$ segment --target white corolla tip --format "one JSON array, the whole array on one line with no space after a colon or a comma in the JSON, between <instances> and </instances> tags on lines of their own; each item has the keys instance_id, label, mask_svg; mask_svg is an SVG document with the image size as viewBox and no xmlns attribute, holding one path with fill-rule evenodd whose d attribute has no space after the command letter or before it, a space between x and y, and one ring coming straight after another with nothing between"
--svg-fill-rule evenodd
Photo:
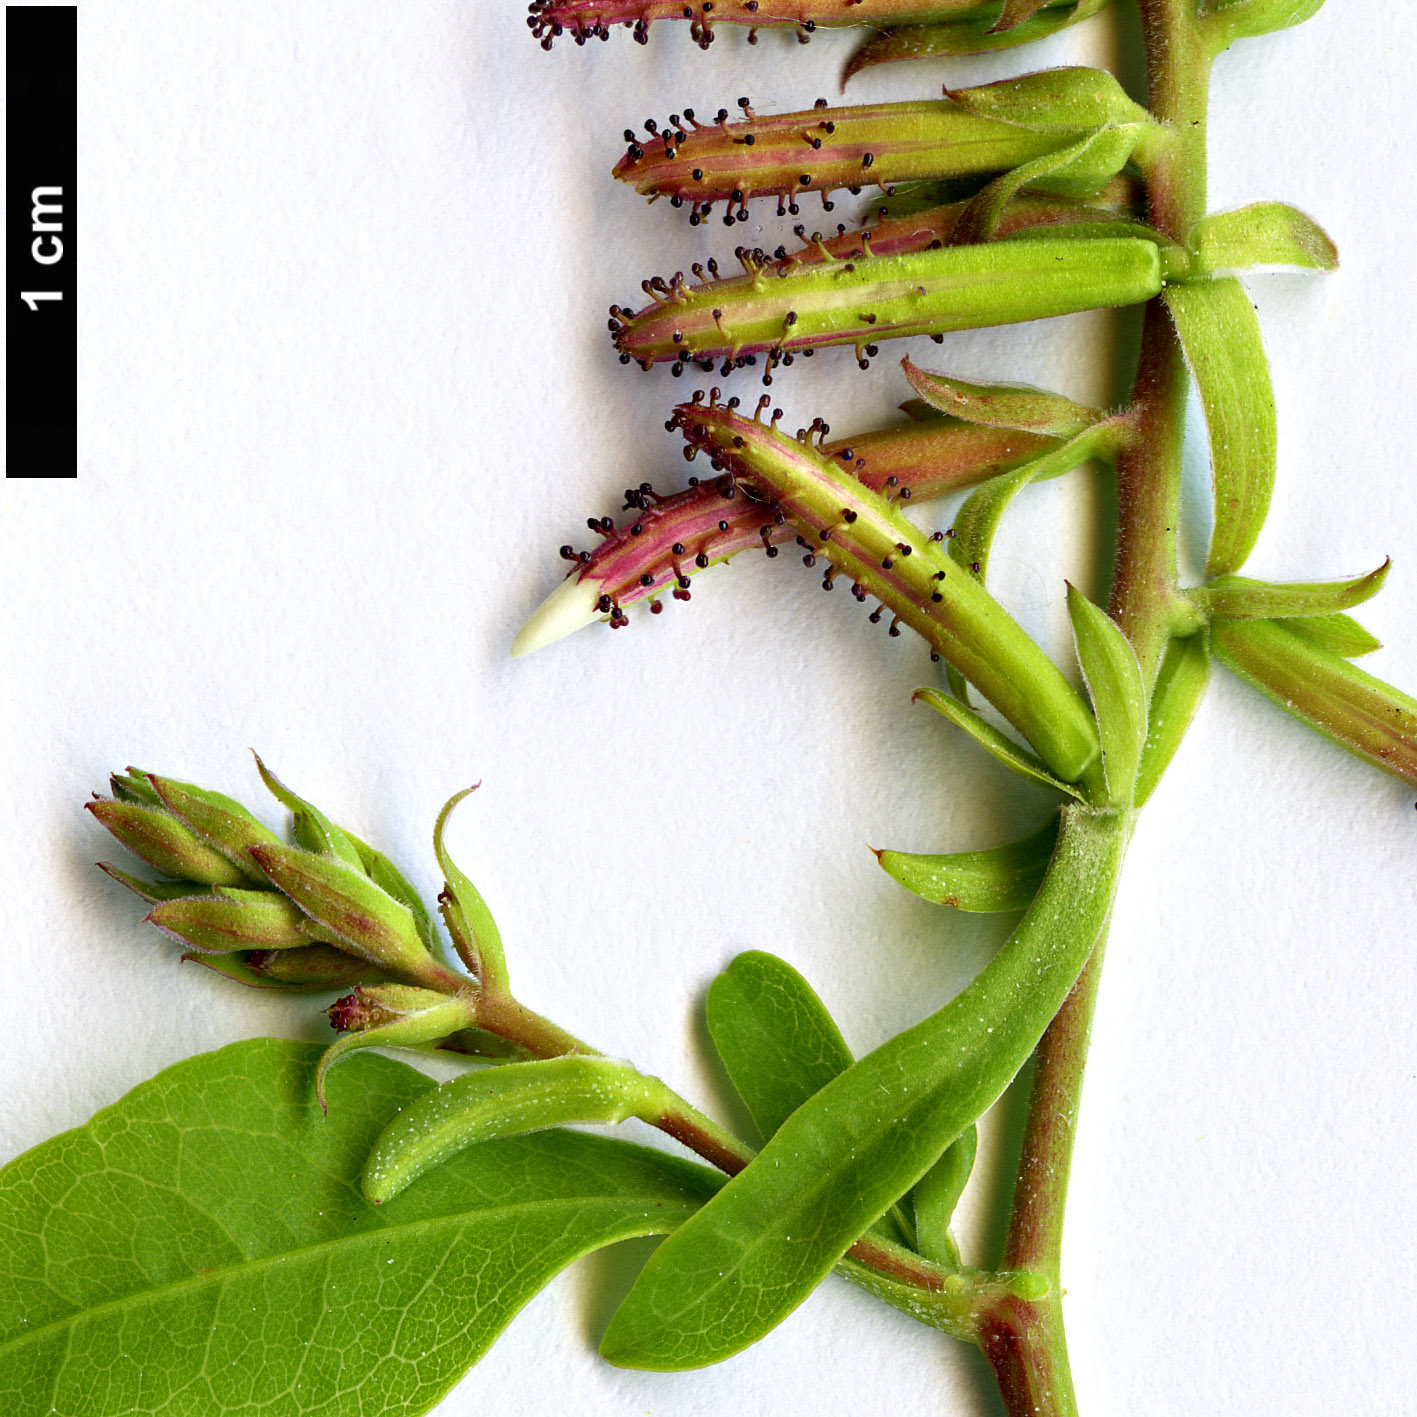
<instances>
[{"instance_id":1,"label":"white corolla tip","mask_svg":"<svg viewBox=\"0 0 1417 1417\"><path fill-rule=\"evenodd\" d=\"M525 657L570 634L598 618L599 582L571 577L561 583L535 610L518 631L511 646L511 655L515 658Z\"/></svg>"}]
</instances>

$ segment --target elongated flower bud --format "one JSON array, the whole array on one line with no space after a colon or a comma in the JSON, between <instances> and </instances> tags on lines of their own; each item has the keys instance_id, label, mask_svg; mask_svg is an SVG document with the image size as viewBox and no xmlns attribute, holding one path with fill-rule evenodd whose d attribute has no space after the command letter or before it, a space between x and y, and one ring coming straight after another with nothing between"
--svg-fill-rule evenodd
<instances>
[{"instance_id":1,"label":"elongated flower bud","mask_svg":"<svg viewBox=\"0 0 1417 1417\"><path fill-rule=\"evenodd\" d=\"M220 888L211 896L193 896L161 902L147 915L147 921L183 943L203 952L227 953L242 950L278 950L309 946L311 937L300 928L305 919L293 903L274 892Z\"/></svg>"},{"instance_id":2,"label":"elongated flower bud","mask_svg":"<svg viewBox=\"0 0 1417 1417\"><path fill-rule=\"evenodd\" d=\"M308 944L300 947L275 949L256 949L223 954L188 952L181 957L185 961L193 961L247 986L296 992L320 992L382 982L387 977L381 968L328 944Z\"/></svg>"},{"instance_id":3,"label":"elongated flower bud","mask_svg":"<svg viewBox=\"0 0 1417 1417\"><path fill-rule=\"evenodd\" d=\"M938 100L837 108L825 107L728 123L725 114L715 125L662 130L655 138L632 142L612 174L646 196L666 196L691 205L691 222L705 218L715 202L728 202L725 224L747 219L746 202L765 195L779 198L780 215L800 196L877 183L884 184L995 174L1057 151L1076 141L1081 129L1053 127L1040 131L973 113L956 100Z\"/></svg>"},{"instance_id":4,"label":"elongated flower bud","mask_svg":"<svg viewBox=\"0 0 1417 1417\"><path fill-rule=\"evenodd\" d=\"M411 910L354 868L337 859L319 856L296 847L260 846L252 849L252 856L270 881L315 922L308 930L308 939L330 939L399 975L419 981L434 989L457 988L461 981L433 957L423 939Z\"/></svg>"},{"instance_id":5,"label":"elongated flower bud","mask_svg":"<svg viewBox=\"0 0 1417 1417\"><path fill-rule=\"evenodd\" d=\"M532 0L527 23L533 35L547 51L564 32L579 45L592 38L607 39L612 25L631 29L637 42L646 43L650 24L657 20L689 20L692 40L706 50L712 42L716 24L795 28L803 41L817 28L865 25L876 27L936 22L947 19L964 27L978 49L1000 48L1022 43L1057 28L1097 11L1107 0L1042 0L1042 14L1024 26L1022 36L1012 37L1010 31L989 34L1002 15L999 0L716 0L695 0L691 6L680 0ZM966 47L953 52L972 52Z\"/></svg>"},{"instance_id":6,"label":"elongated flower bud","mask_svg":"<svg viewBox=\"0 0 1417 1417\"><path fill-rule=\"evenodd\" d=\"M802 537L796 526L747 496L723 496L729 485L716 478L703 483L693 478L687 491L661 498L646 487L627 490L627 506L634 514L618 527L592 520L603 541L593 552L576 553L569 545L561 550L579 566L524 625L513 644L513 656L527 655L603 615L614 628L628 623L624 608L647 598L656 612L666 589L674 599L689 600L692 576L745 550L759 549L774 557L780 545ZM1057 443L1056 439L969 424L926 410L922 419L819 445L822 455L836 460L869 490L923 500L973 485L1028 461ZM826 425L819 422L802 435L825 437ZM815 548L804 544L808 564L814 564Z\"/></svg>"},{"instance_id":7,"label":"elongated flower bud","mask_svg":"<svg viewBox=\"0 0 1417 1417\"><path fill-rule=\"evenodd\" d=\"M164 875L200 886L245 884L247 875L184 822L165 809L134 801L97 799L84 805L127 849Z\"/></svg>"},{"instance_id":8,"label":"elongated flower bud","mask_svg":"<svg viewBox=\"0 0 1417 1417\"><path fill-rule=\"evenodd\" d=\"M896 257L877 257L774 270L745 261L751 273L694 287L678 282L636 315L611 307L614 342L625 362L707 362L722 359L734 366L748 356L766 354L769 372L788 353L835 345L857 345L859 360L871 354L875 341L1033 320L1090 309L1140 303L1158 294L1166 274L1159 247L1139 238L1059 239L1024 239L945 248Z\"/></svg>"},{"instance_id":9,"label":"elongated flower bud","mask_svg":"<svg viewBox=\"0 0 1417 1417\"><path fill-rule=\"evenodd\" d=\"M731 475L744 478L772 510L782 512L848 578L912 628L998 708L1064 782L1076 782L1098 755L1097 729L1089 709L1058 669L976 579L915 527L890 502L872 494L805 440L799 441L723 405L693 402L676 408L674 418L691 444L708 452L716 464Z\"/></svg>"},{"instance_id":10,"label":"elongated flower bud","mask_svg":"<svg viewBox=\"0 0 1417 1417\"><path fill-rule=\"evenodd\" d=\"M1210 646L1217 659L1280 706L1342 748L1383 771L1417 786L1417 701L1362 670L1281 620L1229 620L1217 618L1210 627Z\"/></svg>"}]
</instances>

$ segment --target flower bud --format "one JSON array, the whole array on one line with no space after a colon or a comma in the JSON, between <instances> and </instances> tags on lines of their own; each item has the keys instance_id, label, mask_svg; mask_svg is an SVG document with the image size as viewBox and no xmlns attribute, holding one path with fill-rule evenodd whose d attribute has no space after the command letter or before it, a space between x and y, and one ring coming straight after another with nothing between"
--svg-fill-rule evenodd
<instances>
[{"instance_id":1,"label":"flower bud","mask_svg":"<svg viewBox=\"0 0 1417 1417\"><path fill-rule=\"evenodd\" d=\"M383 965L397 974L439 988L460 987L464 982L438 962L425 946L412 911L356 869L340 861L287 846L263 845L252 848L251 856L274 885L286 895L321 929L305 928L307 938L329 938L366 959Z\"/></svg>"},{"instance_id":2,"label":"flower bud","mask_svg":"<svg viewBox=\"0 0 1417 1417\"><path fill-rule=\"evenodd\" d=\"M226 858L250 881L264 886L264 880L249 856L250 847L261 845L280 845L280 839L233 798L186 783L152 774L143 774L151 784L165 807L192 828L214 850Z\"/></svg>"},{"instance_id":3,"label":"flower bud","mask_svg":"<svg viewBox=\"0 0 1417 1417\"><path fill-rule=\"evenodd\" d=\"M255 949L225 954L185 953L181 959L195 962L248 986L297 992L322 992L380 982L386 977L380 968L329 944L309 944L281 950Z\"/></svg>"},{"instance_id":4,"label":"flower bud","mask_svg":"<svg viewBox=\"0 0 1417 1417\"><path fill-rule=\"evenodd\" d=\"M127 849L164 875L180 880L208 886L246 884L248 877L189 826L165 809L134 801L97 799L84 805Z\"/></svg>"},{"instance_id":5,"label":"flower bud","mask_svg":"<svg viewBox=\"0 0 1417 1417\"><path fill-rule=\"evenodd\" d=\"M225 887L208 896L188 896L159 903L146 918L148 922L198 951L224 953L240 950L280 950L310 946L310 938L301 928L303 916L290 901L273 892L244 890Z\"/></svg>"}]
</instances>

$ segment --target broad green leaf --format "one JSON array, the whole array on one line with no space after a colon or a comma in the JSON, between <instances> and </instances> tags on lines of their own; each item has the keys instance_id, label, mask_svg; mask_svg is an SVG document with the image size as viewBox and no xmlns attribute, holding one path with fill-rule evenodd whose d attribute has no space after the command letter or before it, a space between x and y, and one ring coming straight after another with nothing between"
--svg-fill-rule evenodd
<instances>
[{"instance_id":1,"label":"broad green leaf","mask_svg":"<svg viewBox=\"0 0 1417 1417\"><path fill-rule=\"evenodd\" d=\"M1054 776L1039 758L1015 742L977 712L952 696L933 689L923 688L915 692L913 700L925 703L965 731L993 757L1018 775L1043 786L1047 786L1081 800L1079 789Z\"/></svg>"},{"instance_id":2,"label":"broad green leaf","mask_svg":"<svg viewBox=\"0 0 1417 1417\"><path fill-rule=\"evenodd\" d=\"M1140 757L1147 734L1147 701L1144 679L1135 652L1121 630L1106 613L1069 584L1067 601L1080 663L1091 694L1100 734L1103 768L1110 802L1117 806L1132 802Z\"/></svg>"},{"instance_id":3,"label":"broad green leaf","mask_svg":"<svg viewBox=\"0 0 1417 1417\"><path fill-rule=\"evenodd\" d=\"M445 847L444 836L448 819L454 807L477 789L475 785L453 796L442 808L434 828L434 849L445 883L445 890L438 903L460 956L485 987L506 989L507 984L506 963L499 930L480 892L452 860Z\"/></svg>"},{"instance_id":4,"label":"broad green leaf","mask_svg":"<svg viewBox=\"0 0 1417 1417\"><path fill-rule=\"evenodd\" d=\"M1361 604L1380 590L1392 564L1389 559L1374 571L1345 581L1298 583L1274 583L1238 576L1223 576L1188 593L1191 600L1208 614L1229 619L1272 619L1329 615Z\"/></svg>"},{"instance_id":5,"label":"broad green leaf","mask_svg":"<svg viewBox=\"0 0 1417 1417\"><path fill-rule=\"evenodd\" d=\"M1254 547L1268 511L1274 477L1277 440L1274 398L1256 314L1241 284L1231 276L1188 284L1168 286L1163 294L1199 390L1209 436L1214 489L1215 518L1207 569L1212 577L1237 571Z\"/></svg>"},{"instance_id":6,"label":"broad green leaf","mask_svg":"<svg viewBox=\"0 0 1417 1417\"><path fill-rule=\"evenodd\" d=\"M1338 251L1329 237L1312 219L1295 208L1279 203L1261 202L1234 211L1207 216L1198 225L1192 239L1198 272L1243 269L1256 266L1332 270L1338 267Z\"/></svg>"},{"instance_id":7,"label":"broad green leaf","mask_svg":"<svg viewBox=\"0 0 1417 1417\"><path fill-rule=\"evenodd\" d=\"M466 1148L499 1137L517 1135L569 1123L617 1124L633 1116L652 1122L664 1113L666 1098L663 1084L638 1072L626 1061L597 1056L574 1055L486 1068L448 1081L401 1111L378 1137L362 1172L363 1193L374 1203L384 1203L429 1170Z\"/></svg>"},{"instance_id":8,"label":"broad green leaf","mask_svg":"<svg viewBox=\"0 0 1417 1417\"><path fill-rule=\"evenodd\" d=\"M934 409L968 422L1068 439L1099 421L1104 415L1102 410L1084 406L1058 394L1022 385L987 384L921 370L907 356L902 362L903 373L921 398Z\"/></svg>"},{"instance_id":9,"label":"broad green leaf","mask_svg":"<svg viewBox=\"0 0 1417 1417\"><path fill-rule=\"evenodd\" d=\"M903 888L924 899L968 912L994 913L1025 909L1039 890L1056 840L1058 821L1053 816L1035 833L1012 842L985 850L947 854L917 854L886 850L878 853L879 865Z\"/></svg>"},{"instance_id":10,"label":"broad green leaf","mask_svg":"<svg viewBox=\"0 0 1417 1417\"><path fill-rule=\"evenodd\" d=\"M891 26L863 42L853 53L842 73L842 87L857 73L879 64L944 55L964 55L1011 48L1037 40L1101 11L1110 0L1080 0L1076 3L1054 1L1026 21L1009 30L995 31L996 12L991 7L980 17L959 18L932 25Z\"/></svg>"},{"instance_id":11,"label":"broad green leaf","mask_svg":"<svg viewBox=\"0 0 1417 1417\"><path fill-rule=\"evenodd\" d=\"M912 1193L917 1244L921 1253L939 1263L957 1267L961 1258L950 1231L953 1215L971 1173L977 1149L977 1128L971 1125L950 1146L935 1164L917 1183Z\"/></svg>"},{"instance_id":12,"label":"broad green leaf","mask_svg":"<svg viewBox=\"0 0 1417 1417\"><path fill-rule=\"evenodd\" d=\"M1286 628L1321 648L1344 658L1357 658L1381 648L1381 642L1349 615L1341 613L1292 618L1286 621Z\"/></svg>"},{"instance_id":13,"label":"broad green leaf","mask_svg":"<svg viewBox=\"0 0 1417 1417\"><path fill-rule=\"evenodd\" d=\"M981 974L945 1007L855 1063L790 1115L754 1161L658 1249L612 1320L601 1349L617 1365L655 1369L693 1368L724 1359L756 1341L796 1308L875 1217L925 1173L956 1138L997 1098L1022 1065L1073 985L1105 923L1134 814L1065 807L1052 871L1011 938Z\"/></svg>"},{"instance_id":14,"label":"broad green leaf","mask_svg":"<svg viewBox=\"0 0 1417 1417\"><path fill-rule=\"evenodd\" d=\"M1170 640L1160 665L1148 708L1147 733L1138 769L1135 798L1137 807L1144 805L1174 756L1204 695L1209 679L1210 655L1203 631L1192 635Z\"/></svg>"},{"instance_id":15,"label":"broad green leaf","mask_svg":"<svg viewBox=\"0 0 1417 1417\"><path fill-rule=\"evenodd\" d=\"M739 954L711 984L706 1001L706 1019L710 1036L729 1076L763 1137L771 1137L794 1110L852 1064L853 1057L834 1021L809 983L786 962L766 952L750 951Z\"/></svg>"},{"instance_id":16,"label":"broad green leaf","mask_svg":"<svg viewBox=\"0 0 1417 1417\"><path fill-rule=\"evenodd\" d=\"M824 1004L804 977L783 960L766 952L750 951L739 954L711 984L706 1001L706 1021L712 1041L735 1088L764 1139L773 1135L790 1114L853 1063L853 1056ZM908 1241L900 1217L892 1209L872 1229L894 1241Z\"/></svg>"},{"instance_id":17,"label":"broad green leaf","mask_svg":"<svg viewBox=\"0 0 1417 1417\"><path fill-rule=\"evenodd\" d=\"M359 1195L358 1174L373 1138L396 1112L433 1088L431 1080L403 1065L365 1054L332 1079L333 1110L324 1122L313 1097L314 1046L258 1039L194 1058L161 1073L82 1126L34 1148L0 1172L0 1408L10 1417L191 1417L238 1413L334 1417L411 1417L432 1407L479 1357L522 1305L572 1259L601 1245L670 1228L694 1211L717 1182L700 1167L616 1141L561 1131L496 1142L463 1154L382 1208Z\"/></svg>"},{"instance_id":18,"label":"broad green leaf","mask_svg":"<svg viewBox=\"0 0 1417 1417\"><path fill-rule=\"evenodd\" d=\"M1211 622L1210 649L1221 663L1265 694L1279 706L1345 750L1385 772L1417 786L1417 700L1360 669L1297 630L1305 621L1271 620L1232 621L1220 619Z\"/></svg>"}]
</instances>

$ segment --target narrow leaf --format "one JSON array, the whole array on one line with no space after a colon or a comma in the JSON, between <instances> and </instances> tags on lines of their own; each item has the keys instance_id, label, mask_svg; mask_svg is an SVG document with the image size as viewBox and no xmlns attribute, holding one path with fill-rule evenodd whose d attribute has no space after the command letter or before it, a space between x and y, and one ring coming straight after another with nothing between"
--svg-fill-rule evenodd
<instances>
[{"instance_id":1,"label":"narrow leaf","mask_svg":"<svg viewBox=\"0 0 1417 1417\"><path fill-rule=\"evenodd\" d=\"M1334 270L1338 265L1338 252L1333 242L1311 218L1295 208L1279 203L1261 202L1234 211L1205 217L1198 225L1192 240L1195 250L1197 271L1211 272L1259 267L1286 267L1304 269Z\"/></svg>"},{"instance_id":2,"label":"narrow leaf","mask_svg":"<svg viewBox=\"0 0 1417 1417\"><path fill-rule=\"evenodd\" d=\"M258 754L253 754L257 768L264 784L276 799L293 814L292 834L297 844L309 851L341 861L362 871L364 867L363 859L353 839L312 804L284 785L265 765Z\"/></svg>"},{"instance_id":3,"label":"narrow leaf","mask_svg":"<svg viewBox=\"0 0 1417 1417\"><path fill-rule=\"evenodd\" d=\"M804 1299L875 1216L918 1179L1007 1086L1066 997L1106 921L1133 814L1065 808L1052 872L1008 943L974 982L942 1009L853 1065L791 1115L752 1163L658 1249L615 1315L601 1345L606 1358L619 1365L658 1369L689 1369L731 1356L769 1331Z\"/></svg>"},{"instance_id":4,"label":"narrow leaf","mask_svg":"<svg viewBox=\"0 0 1417 1417\"><path fill-rule=\"evenodd\" d=\"M771 1137L794 1110L852 1064L853 1057L834 1021L809 983L786 962L766 952L752 951L739 954L710 986L706 1001L706 1020L711 1039L733 1083L763 1137Z\"/></svg>"},{"instance_id":5,"label":"narrow leaf","mask_svg":"<svg viewBox=\"0 0 1417 1417\"><path fill-rule=\"evenodd\" d=\"M1279 706L1349 752L1385 772L1417 786L1417 701L1364 671L1292 628L1307 622L1278 620L1234 621L1216 620L1211 625L1211 649L1220 662L1272 699Z\"/></svg>"},{"instance_id":6,"label":"narrow leaf","mask_svg":"<svg viewBox=\"0 0 1417 1417\"><path fill-rule=\"evenodd\" d=\"M888 850L877 853L880 866L902 887L923 899L972 913L996 913L1027 908L1041 886L1056 839L1058 822L1055 816L1034 833L1013 842L986 850L937 855L915 854Z\"/></svg>"},{"instance_id":7,"label":"narrow leaf","mask_svg":"<svg viewBox=\"0 0 1417 1417\"><path fill-rule=\"evenodd\" d=\"M917 1244L921 1254L939 1263L957 1267L960 1262L959 1252L950 1231L953 1215L971 1173L977 1150L977 1127L970 1125L916 1185L912 1193Z\"/></svg>"},{"instance_id":8,"label":"narrow leaf","mask_svg":"<svg viewBox=\"0 0 1417 1417\"><path fill-rule=\"evenodd\" d=\"M1133 648L1114 620L1069 584L1067 600L1081 666L1090 690L1100 733L1103 768L1110 802L1117 805L1131 803L1141 754L1147 735L1147 700L1143 675Z\"/></svg>"},{"instance_id":9,"label":"narrow leaf","mask_svg":"<svg viewBox=\"0 0 1417 1417\"><path fill-rule=\"evenodd\" d=\"M924 702L965 731L992 756L1016 774L1040 785L1047 786L1081 800L1078 789L1053 775L1040 758L1013 741L977 712L953 697L935 689L923 688L915 692L913 701Z\"/></svg>"},{"instance_id":10,"label":"narrow leaf","mask_svg":"<svg viewBox=\"0 0 1417 1417\"><path fill-rule=\"evenodd\" d=\"M485 987L505 990L507 983L506 963L499 930L491 913L479 891L454 862L445 847L444 834L452 809L481 784L477 784L451 797L439 814L434 831L434 850L446 884L439 901L440 909L460 957Z\"/></svg>"},{"instance_id":11,"label":"narrow leaf","mask_svg":"<svg viewBox=\"0 0 1417 1417\"><path fill-rule=\"evenodd\" d=\"M1344 581L1300 583L1274 583L1238 576L1223 576L1188 593L1194 603L1209 614L1230 619L1272 619L1328 615L1363 603L1381 589L1391 565L1390 558L1372 572Z\"/></svg>"},{"instance_id":12,"label":"narrow leaf","mask_svg":"<svg viewBox=\"0 0 1417 1417\"><path fill-rule=\"evenodd\" d=\"M1210 657L1205 632L1182 638L1173 638L1166 649L1153 687L1148 711L1147 734L1137 774L1136 806L1144 805L1162 776L1179 746L1202 699L1209 680Z\"/></svg>"},{"instance_id":13,"label":"narrow leaf","mask_svg":"<svg viewBox=\"0 0 1417 1417\"><path fill-rule=\"evenodd\" d=\"M960 245L991 241L996 237L1006 206L1026 187L1074 198L1093 197L1125 166L1146 131L1142 124L1127 125L1101 128L1066 147L1022 163L988 183L969 204L952 231L951 243Z\"/></svg>"},{"instance_id":14,"label":"narrow leaf","mask_svg":"<svg viewBox=\"0 0 1417 1417\"><path fill-rule=\"evenodd\" d=\"M740 953L711 984L706 1001L706 1020L710 1036L731 1080L763 1138L771 1137L793 1112L855 1061L835 1022L807 980L783 960L762 951ZM893 1207L871 1229L896 1243L909 1241L901 1218Z\"/></svg>"},{"instance_id":15,"label":"narrow leaf","mask_svg":"<svg viewBox=\"0 0 1417 1417\"><path fill-rule=\"evenodd\" d=\"M1263 35L1297 25L1311 18L1322 6L1325 0L1202 0L1198 7L1198 16L1211 53L1218 54L1236 39Z\"/></svg>"},{"instance_id":16,"label":"narrow leaf","mask_svg":"<svg viewBox=\"0 0 1417 1417\"><path fill-rule=\"evenodd\" d=\"M412 1417L436 1404L530 1297L571 1260L603 1244L675 1227L714 1189L715 1177L675 1158L602 1138L557 1131L492 1143L461 1155L404 1196L376 1209L358 1193L359 1170L374 1138L391 1117L433 1088L430 1080L404 1065L365 1054L330 1080L335 1107L324 1122L312 1094L315 1047L274 1040L243 1042L171 1067L80 1127L44 1143L0 1171L0 1408L14 1417L69 1413L90 1417L186 1417L195 1413L360 1414L364 1417Z\"/></svg>"},{"instance_id":17,"label":"narrow leaf","mask_svg":"<svg viewBox=\"0 0 1417 1417\"><path fill-rule=\"evenodd\" d=\"M663 1112L664 1086L620 1059L575 1055L553 1059L514 1063L473 1072L449 1081L402 1110L378 1137L363 1170L362 1187L369 1200L381 1204L396 1195L418 1177L468 1147L500 1137L518 1135L568 1123L616 1124L634 1116L651 1122Z\"/></svg>"},{"instance_id":18,"label":"narrow leaf","mask_svg":"<svg viewBox=\"0 0 1417 1417\"><path fill-rule=\"evenodd\" d=\"M1102 410L1084 406L1061 395L1021 385L988 384L923 371L907 357L901 361L905 376L922 399L939 411L971 423L1068 439L1104 417Z\"/></svg>"},{"instance_id":19,"label":"narrow leaf","mask_svg":"<svg viewBox=\"0 0 1417 1417\"><path fill-rule=\"evenodd\" d=\"M1209 436L1214 489L1215 519L1207 569L1212 576L1237 571L1254 547L1268 511L1274 477L1277 436L1274 401L1267 362L1254 309L1238 280L1230 277L1167 287L1163 295L1198 386Z\"/></svg>"}]
</instances>

